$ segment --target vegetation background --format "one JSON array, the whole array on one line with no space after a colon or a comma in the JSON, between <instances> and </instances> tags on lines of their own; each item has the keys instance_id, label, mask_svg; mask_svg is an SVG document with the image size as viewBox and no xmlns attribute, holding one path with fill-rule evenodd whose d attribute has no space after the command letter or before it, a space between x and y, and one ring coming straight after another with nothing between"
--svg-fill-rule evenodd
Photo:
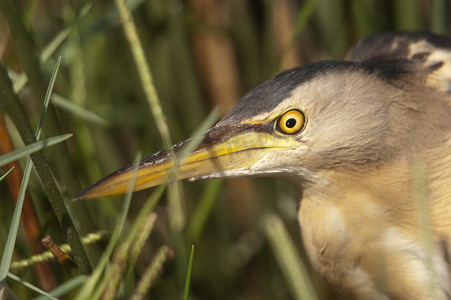
<instances>
[{"instance_id":1,"label":"vegetation background","mask_svg":"<svg viewBox=\"0 0 451 300\"><path fill-rule=\"evenodd\" d=\"M401 30L425 30L449 35L451 1L439 0L251 0L131 0L126 3L132 12L173 142L177 142L190 137L215 107L225 114L245 92L285 69L317 60L343 58L347 50L360 38L374 32ZM62 144L45 150L46 160L80 237L99 232L100 238L85 247L91 266L96 267L105 255L107 244L120 216L124 197L72 202L71 198L88 185L132 161L138 150L147 156L165 147L148 102L114 1L2 0L0 19L0 62L17 86L31 52L40 58L38 72L47 86L58 56L62 57L47 118L43 127L43 138L73 132L73 137ZM165 192L153 210L157 218L150 236L139 243L139 254L135 259L113 260L101 273L114 282L108 274L120 274L121 278L109 295L104 286L91 278L79 277L72 267L54 260L19 268L10 268L11 273L45 291L50 291L76 278L81 278L75 287L65 287L63 299L78 298L91 280L101 289L100 294L90 293L91 298L128 298L157 256L161 258L149 291L144 292L145 297L156 299L180 299L188 296L184 291L191 245L195 246L189 294L191 299L297 299L268 241L269 213L282 219L309 270L311 282L321 299L333 297L327 287L311 269L303 251L296 216L296 202L290 185L277 179L255 178L184 182L174 197L180 196L181 211L171 212L170 193ZM66 243L66 236L53 210L37 173L33 172L29 183L20 228L14 249L13 261L25 260L44 251L39 240L47 234L58 244ZM26 160L25 156L12 172L0 182L0 258L4 251L20 184L21 170ZM0 95L0 155L24 146L23 137L14 122L3 88ZM134 193L114 258L125 243L134 224L150 226L151 221L137 221L137 216L156 189ZM29 84L17 92L33 131L38 125L43 100ZM39 296L36 292L9 277L6 286L22 300ZM22 51L11 23L14 19L22 23L31 42ZM5 3L11 3L17 10L10 10ZM12 165L3 165L3 172L8 171ZM118 266L117 273L107 273Z\"/></svg>"}]
</instances>

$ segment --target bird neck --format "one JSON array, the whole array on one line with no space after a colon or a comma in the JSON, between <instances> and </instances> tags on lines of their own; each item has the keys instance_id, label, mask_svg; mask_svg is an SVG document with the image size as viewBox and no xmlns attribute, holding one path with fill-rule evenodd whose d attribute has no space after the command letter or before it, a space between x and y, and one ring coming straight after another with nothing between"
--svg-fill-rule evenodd
<instances>
[{"instance_id":1,"label":"bird neck","mask_svg":"<svg viewBox=\"0 0 451 300\"><path fill-rule=\"evenodd\" d=\"M345 172L327 171L319 172L317 181L305 186L298 215L305 247L314 266L326 279L331 284L358 298L364 299L377 298L384 295L383 290L389 290L391 295L410 298L404 291L428 290L430 282L422 279L431 277L424 261L425 254L419 230L419 218L415 193L414 175L412 171L413 161L401 158L393 163L363 172L349 170ZM435 219L434 214L439 211L438 207L443 195L429 183L429 204L431 220ZM449 218L441 224L431 224L431 231L436 232L449 232L451 225ZM433 254L439 270L446 260L440 247L434 246ZM449 282L449 271L445 270L437 277L443 282ZM412 271L412 275L405 272L406 264ZM437 171L438 164L430 167ZM451 176L441 176L449 181Z\"/></svg>"}]
</instances>

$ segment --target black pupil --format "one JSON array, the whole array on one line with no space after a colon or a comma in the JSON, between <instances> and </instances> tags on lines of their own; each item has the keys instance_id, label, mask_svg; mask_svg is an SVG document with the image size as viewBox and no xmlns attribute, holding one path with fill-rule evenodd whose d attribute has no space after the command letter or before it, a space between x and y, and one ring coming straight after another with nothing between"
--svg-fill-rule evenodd
<instances>
[{"instance_id":1,"label":"black pupil","mask_svg":"<svg viewBox=\"0 0 451 300\"><path fill-rule=\"evenodd\" d=\"M295 127L295 126L297 122L294 118L290 118L292 119L288 119L285 124L287 128L291 128Z\"/></svg>"}]
</instances>

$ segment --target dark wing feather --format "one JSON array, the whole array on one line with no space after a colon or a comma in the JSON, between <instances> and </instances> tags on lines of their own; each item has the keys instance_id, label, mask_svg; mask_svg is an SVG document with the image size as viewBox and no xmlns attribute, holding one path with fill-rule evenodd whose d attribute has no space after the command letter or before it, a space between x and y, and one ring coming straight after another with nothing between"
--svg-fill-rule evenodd
<instances>
[{"instance_id":1,"label":"dark wing feather","mask_svg":"<svg viewBox=\"0 0 451 300\"><path fill-rule=\"evenodd\" d=\"M438 89L451 95L451 38L430 33L424 32L397 32L393 33L388 33L376 34L362 39L347 53L346 60L357 61L386 60L392 60L405 59L413 61L417 67L426 73L428 85Z\"/></svg>"}]
</instances>

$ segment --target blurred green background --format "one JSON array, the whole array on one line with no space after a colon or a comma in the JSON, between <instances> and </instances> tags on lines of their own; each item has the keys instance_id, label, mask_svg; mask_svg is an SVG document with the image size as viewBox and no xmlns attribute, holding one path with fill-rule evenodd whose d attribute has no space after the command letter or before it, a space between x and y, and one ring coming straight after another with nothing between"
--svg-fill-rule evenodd
<instances>
[{"instance_id":1,"label":"blurred green background","mask_svg":"<svg viewBox=\"0 0 451 300\"><path fill-rule=\"evenodd\" d=\"M218 107L224 115L245 92L285 69L317 60L343 58L346 52L359 38L374 32L401 30L423 30L446 34L450 32L451 1L377 0L323 0L311 1L289 0L189 0L132 0L127 3L132 12L169 128L173 143L187 139L204 121L211 110ZM69 200L87 186L113 171L132 162L137 150L148 156L164 147L142 87L129 45L125 37L115 2L106 0L90 1L31 0L14 2L31 39L34 53L41 55L49 45L56 45L55 37L62 36L61 42L48 59L39 66L47 84L57 58L63 56L54 91L54 107L58 121L44 124L43 136L54 136L58 123L62 132L75 134L64 146L45 150L48 162L80 236L103 230L111 232L115 226L122 203L122 197L76 202ZM183 210L181 228L175 229L170 225L167 195L163 195L154 210L158 217L152 233L144 245L137 261L129 266L117 298L127 298L160 246L167 245L174 250L174 257L165 261L161 273L146 296L155 299L182 299L191 244L196 246L190 289L190 299L293 299L265 234L263 221L267 212L275 213L282 218L303 258L308 263L303 252L297 223L295 194L290 185L277 179L254 178L250 179L210 180L197 182L183 182L181 194ZM49 233L57 244L66 243L65 238L37 176L33 173L29 186L31 214L37 216L34 223L24 216L22 221L33 223L19 230L13 261L22 260L42 251L38 239ZM45 290L51 289L72 278L56 261L41 269L34 267L16 269L11 272ZM23 58L19 55L3 11L0 15L0 61L15 82L22 69ZM14 208L13 185L5 180L0 183L0 246L5 244ZM36 128L42 108L27 85L18 93L32 128ZM126 223L124 235L152 191L135 192ZM23 143L7 111L2 110L3 126L16 148L23 147ZM86 247L91 264L95 266L102 255L108 239L104 239ZM37 294L13 281L7 283L20 299L32 298ZM321 299L333 297L319 278L311 271L313 284ZM87 110L80 113L67 102Z\"/></svg>"}]
</instances>

